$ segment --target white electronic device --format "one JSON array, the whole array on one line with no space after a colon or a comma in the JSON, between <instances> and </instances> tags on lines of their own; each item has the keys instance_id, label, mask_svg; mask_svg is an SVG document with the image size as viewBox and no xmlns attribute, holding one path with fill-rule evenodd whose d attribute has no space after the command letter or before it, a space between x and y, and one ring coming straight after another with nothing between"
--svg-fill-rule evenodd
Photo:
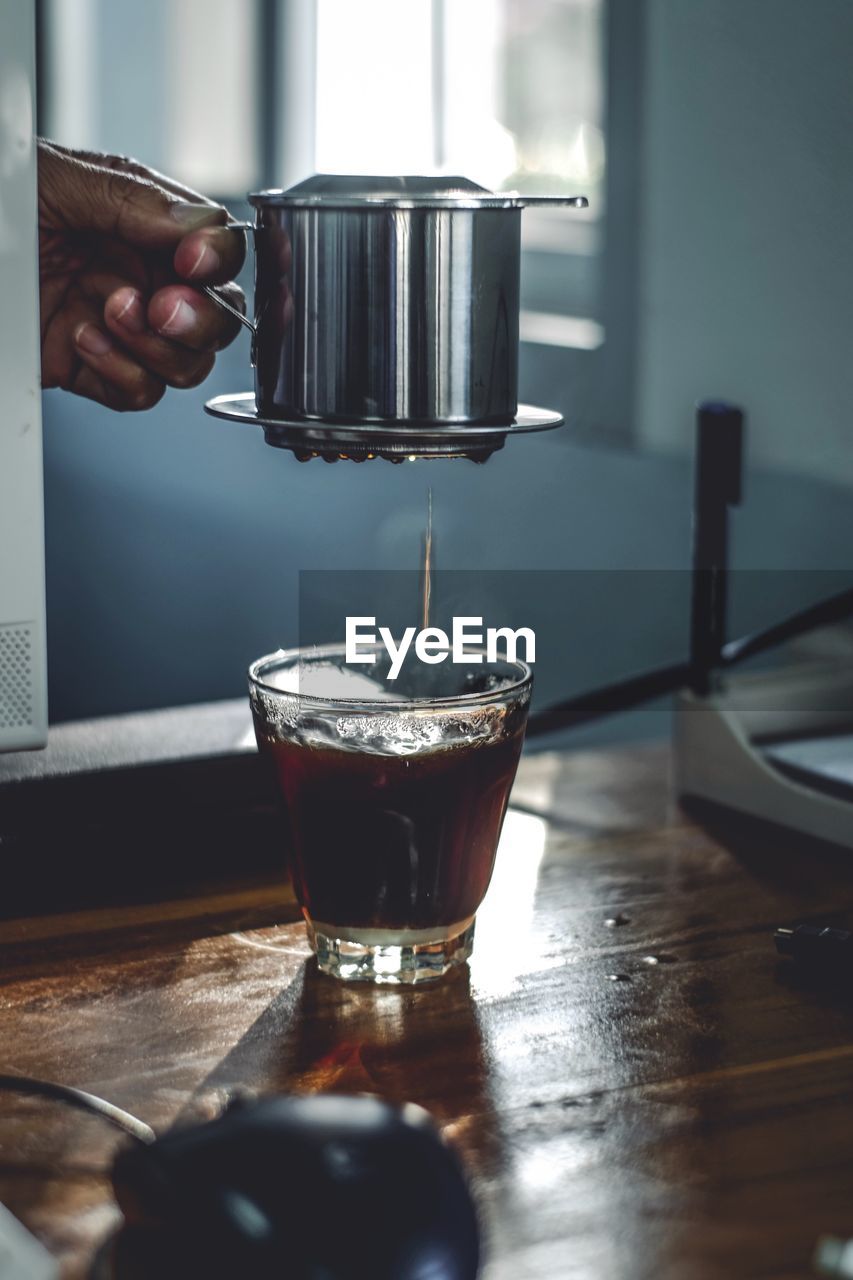
<instances>
[{"instance_id":1,"label":"white electronic device","mask_svg":"<svg viewBox=\"0 0 853 1280\"><path fill-rule=\"evenodd\" d=\"M47 737L43 490L37 222L37 166L34 136L35 92L35 0L17 0L0 4L0 283L0 370L4 404L0 413L0 751L44 747Z\"/></svg>"},{"instance_id":2,"label":"white electronic device","mask_svg":"<svg viewBox=\"0 0 853 1280\"><path fill-rule=\"evenodd\" d=\"M848 658L837 662L823 661L786 670L755 673L727 683L725 688L704 698L685 691L678 696L675 715L675 786L679 796L698 798L846 848L853 846L853 805L850 798L853 765L849 732L853 705L853 665Z\"/></svg>"}]
</instances>

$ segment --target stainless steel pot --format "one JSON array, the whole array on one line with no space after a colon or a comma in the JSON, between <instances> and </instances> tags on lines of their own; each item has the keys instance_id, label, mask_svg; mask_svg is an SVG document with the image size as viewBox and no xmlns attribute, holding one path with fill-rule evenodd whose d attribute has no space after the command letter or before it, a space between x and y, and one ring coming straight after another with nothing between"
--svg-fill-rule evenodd
<instances>
[{"instance_id":1,"label":"stainless steel pot","mask_svg":"<svg viewBox=\"0 0 853 1280\"><path fill-rule=\"evenodd\" d=\"M520 232L521 208L533 204L587 205L584 197L529 197L489 191L463 178L315 176L287 190L262 191L248 197L256 210L255 331L253 350L257 412L261 417L337 423L482 424L512 422L517 410Z\"/></svg>"}]
</instances>

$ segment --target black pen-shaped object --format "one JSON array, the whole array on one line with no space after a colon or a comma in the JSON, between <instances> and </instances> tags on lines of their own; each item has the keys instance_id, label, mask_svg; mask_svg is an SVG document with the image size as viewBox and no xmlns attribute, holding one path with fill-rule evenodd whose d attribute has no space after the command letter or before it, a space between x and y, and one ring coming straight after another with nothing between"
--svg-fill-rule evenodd
<instances>
[{"instance_id":1,"label":"black pen-shaped object","mask_svg":"<svg viewBox=\"0 0 853 1280\"><path fill-rule=\"evenodd\" d=\"M853 969L853 931L805 924L791 928L787 927L778 928L774 934L777 951L802 963L840 972L846 969Z\"/></svg>"},{"instance_id":2,"label":"black pen-shaped object","mask_svg":"<svg viewBox=\"0 0 853 1280\"><path fill-rule=\"evenodd\" d=\"M743 411L724 402L706 402L698 406L693 527L690 651L691 683L694 693L704 697L711 691L713 674L720 665L722 649L725 643L728 585L729 507L740 504L743 443Z\"/></svg>"}]
</instances>

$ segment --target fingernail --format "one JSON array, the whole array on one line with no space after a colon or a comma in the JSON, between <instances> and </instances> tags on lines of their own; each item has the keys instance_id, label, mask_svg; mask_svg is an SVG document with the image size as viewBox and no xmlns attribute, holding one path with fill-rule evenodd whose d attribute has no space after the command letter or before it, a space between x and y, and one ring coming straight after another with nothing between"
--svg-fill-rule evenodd
<instances>
[{"instance_id":1,"label":"fingernail","mask_svg":"<svg viewBox=\"0 0 853 1280\"><path fill-rule=\"evenodd\" d=\"M77 328L74 334L75 343L82 351L93 356L104 356L112 349L112 343L106 334L91 323L84 323Z\"/></svg>"},{"instance_id":2,"label":"fingernail","mask_svg":"<svg viewBox=\"0 0 853 1280\"><path fill-rule=\"evenodd\" d=\"M223 210L217 206L178 201L171 206L171 216L187 231L200 227L218 224L223 221Z\"/></svg>"},{"instance_id":3,"label":"fingernail","mask_svg":"<svg viewBox=\"0 0 853 1280\"><path fill-rule=\"evenodd\" d=\"M181 298L176 303L174 309L164 323L159 326L159 332L171 335L184 334L195 326L197 319L196 311L185 299Z\"/></svg>"},{"instance_id":4,"label":"fingernail","mask_svg":"<svg viewBox=\"0 0 853 1280\"><path fill-rule=\"evenodd\" d=\"M188 278L204 275L211 275L220 269L221 261L219 253L213 248L207 240L203 240L199 248L197 256L190 270L186 273Z\"/></svg>"},{"instance_id":5,"label":"fingernail","mask_svg":"<svg viewBox=\"0 0 853 1280\"><path fill-rule=\"evenodd\" d=\"M124 297L125 301L113 315L114 320L120 324L132 334L142 334L146 328L145 315L141 295L134 290L121 291L120 297Z\"/></svg>"}]
</instances>

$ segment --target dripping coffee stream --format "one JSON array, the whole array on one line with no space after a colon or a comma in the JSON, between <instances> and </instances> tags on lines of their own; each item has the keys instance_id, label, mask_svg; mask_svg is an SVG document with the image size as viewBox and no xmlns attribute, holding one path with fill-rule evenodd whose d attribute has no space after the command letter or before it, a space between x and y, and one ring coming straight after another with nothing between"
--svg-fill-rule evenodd
<instances>
[{"instance_id":1,"label":"dripping coffee stream","mask_svg":"<svg viewBox=\"0 0 853 1280\"><path fill-rule=\"evenodd\" d=\"M432 488L430 487L427 494L427 517L425 531L422 542L421 621L422 630L426 630L429 626L430 607L432 584L433 546L433 501Z\"/></svg>"}]
</instances>

